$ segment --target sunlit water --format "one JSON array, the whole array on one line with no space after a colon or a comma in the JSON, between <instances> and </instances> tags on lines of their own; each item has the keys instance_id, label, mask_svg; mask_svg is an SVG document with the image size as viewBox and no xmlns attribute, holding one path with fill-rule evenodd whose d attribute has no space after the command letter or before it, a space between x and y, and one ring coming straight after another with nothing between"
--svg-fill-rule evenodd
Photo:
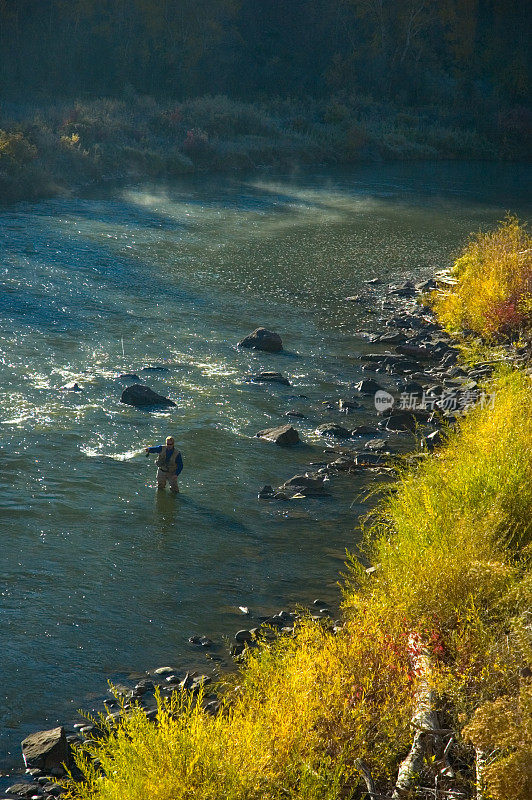
<instances>
[{"instance_id":1,"label":"sunlit water","mask_svg":"<svg viewBox=\"0 0 532 800\"><path fill-rule=\"evenodd\" d=\"M198 179L170 187L139 187L95 199L60 199L18 206L0 214L0 439L1 447L0 760L5 766L20 762L18 742L32 730L74 720L77 707L89 708L105 695L108 680L162 665L209 667L208 661L186 641L191 634L205 634L219 642L245 623L237 608L243 604L262 614L321 598L338 602L337 582L347 548L354 546L363 485L347 479L333 481L333 499L271 504L257 501L257 490L265 483L277 485L323 456L324 442L313 433L317 424L341 416L322 410L322 401L350 396L350 385L362 376L358 357L369 345L355 333L382 328L383 311L344 301L375 275L387 282L427 276L446 265L470 232L495 223L508 209L526 216L526 177L521 166L441 165L362 166L349 174ZM169 432L177 438L185 463L179 499L155 492L153 459L144 458L143 447L163 441ZM116 376L135 371L146 384L177 401L177 408L154 414L119 403L124 384ZM289 450L254 438L258 429L286 421L282 415L293 407L309 415L297 424L305 444ZM278 356L237 350L236 341L260 324L280 332L286 351ZM281 370L292 382L291 387L248 384L242 377L259 369ZM375 419L370 403L348 421L353 425ZM83 392L62 392L61 387L76 380ZM161 364L167 371L143 370Z\"/></svg>"}]
</instances>

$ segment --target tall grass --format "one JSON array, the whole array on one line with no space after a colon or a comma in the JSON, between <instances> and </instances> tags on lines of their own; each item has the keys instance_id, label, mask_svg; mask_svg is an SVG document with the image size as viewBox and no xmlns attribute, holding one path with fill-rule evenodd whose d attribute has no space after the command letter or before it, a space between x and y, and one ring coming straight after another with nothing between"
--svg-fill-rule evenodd
<instances>
[{"instance_id":1,"label":"tall grass","mask_svg":"<svg viewBox=\"0 0 532 800\"><path fill-rule=\"evenodd\" d=\"M413 667L413 655L420 647L431 654L434 685L441 699L443 722L455 730L464 765L471 755L460 733L478 709L504 695L518 697L520 667L532 660L532 647L524 613L532 598L527 556L532 538L532 397L529 377L517 371L508 371L494 382L494 408L477 408L465 418L438 455L429 456L415 473L405 473L368 528L366 551L378 570L370 575L353 558L344 592L345 625L336 632L309 619L300 621L293 634L250 652L240 672L225 680L221 713L211 717L201 705L178 693L171 702L160 702L157 726L147 721L140 709L125 717L118 728L108 728L108 738L88 748L100 761L97 771L79 754L88 781L71 789L70 797L79 800L180 800L197 797L203 800L333 800L361 796L360 758L369 767L381 794L392 790L399 763L409 749L412 733L409 725L415 702L418 677ZM524 787L511 800L525 800L526 779L512 777L512 785ZM513 771L524 760L512 759Z\"/></svg>"},{"instance_id":2,"label":"tall grass","mask_svg":"<svg viewBox=\"0 0 532 800\"><path fill-rule=\"evenodd\" d=\"M523 333L531 334L532 326L532 238L514 216L508 216L495 231L484 234L477 234L469 243L454 265L452 272L457 284L447 291L436 292L433 296L434 310L444 325L453 332L466 328L489 339L504 336L516 337Z\"/></svg>"}]
</instances>

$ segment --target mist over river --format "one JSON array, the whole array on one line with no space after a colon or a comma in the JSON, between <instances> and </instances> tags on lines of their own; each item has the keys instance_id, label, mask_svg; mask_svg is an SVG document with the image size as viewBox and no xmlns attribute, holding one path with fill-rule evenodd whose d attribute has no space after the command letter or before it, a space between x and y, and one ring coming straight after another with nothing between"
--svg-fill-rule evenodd
<instances>
[{"instance_id":1,"label":"mist over river","mask_svg":"<svg viewBox=\"0 0 532 800\"><path fill-rule=\"evenodd\" d=\"M346 423L345 416L323 408L324 401L353 397L352 384L362 378L360 355L372 349L359 331L382 331L387 312L344 300L365 289L364 281L377 276L385 282L377 298L383 297L388 283L427 277L448 265L471 232L492 226L509 210L525 219L530 215L530 168L514 164L459 163L362 165L349 171L188 179L170 186L138 186L90 196L21 204L0 212L0 768L20 764L19 740L34 730L74 721L77 708L99 707L108 682L163 665L210 670L212 666L187 638L202 633L220 643L244 624L238 605L261 614L312 602L316 596L338 604L338 581L347 550L357 542L357 517L363 510L364 484L353 477L331 480L332 498L268 503L256 499L263 484L277 485L321 458L327 442L315 434L316 425L329 420ZM159 443L173 433L184 459L180 497L156 492L154 458L145 459L143 447ZM133 372L155 390L175 400L177 407L154 413L121 404L122 372ZM283 423L290 408L307 416L294 421L304 444L284 449L254 437L258 430ZM261 324L282 334L285 352L270 354L236 349L237 341ZM242 378L261 369L282 371L292 386L247 383ZM348 426L376 421L371 400L347 419ZM60 389L74 380L83 388L78 394Z\"/></svg>"}]
</instances>

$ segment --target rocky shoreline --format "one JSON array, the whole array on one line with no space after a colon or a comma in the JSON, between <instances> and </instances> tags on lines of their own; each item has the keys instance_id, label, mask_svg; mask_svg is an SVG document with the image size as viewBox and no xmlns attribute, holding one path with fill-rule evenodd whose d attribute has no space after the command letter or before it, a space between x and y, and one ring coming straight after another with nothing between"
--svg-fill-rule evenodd
<instances>
[{"instance_id":1,"label":"rocky shoreline","mask_svg":"<svg viewBox=\"0 0 532 800\"><path fill-rule=\"evenodd\" d=\"M390 314L384 333L364 335L375 346L375 352L360 356L368 376L354 385L352 395L324 405L325 409L345 415L345 424L327 421L319 425L315 431L327 442L323 461L309 464L306 472L294 476L277 487L266 485L258 490L258 501L285 503L329 496L328 485L340 475L367 476L373 481L393 476L398 461L422 459L445 438L445 428L477 403L489 404L491 400L480 384L492 374L495 362L485 361L468 368L458 365L459 349L433 318L419 297L449 280L444 273L416 285L411 281L388 288L381 307ZM47 800L60 796L63 790L55 781L65 776L63 764L68 766L74 778L81 777L72 763L71 746L106 735L97 719L32 734L21 743L26 770L0 776L6 787L0 794L0 800L11 798L41 798ZM212 674L200 674L194 671L180 672L171 666L156 667L139 680L114 686L114 693L101 709L104 721L112 725L134 705L140 705L150 720L157 715L156 693L167 698L177 689L201 695L206 709L215 714L220 704L218 696L207 688L220 674L221 657L216 653L217 645L205 636L192 636L188 643L205 651L213 665ZM247 620L253 618L254 625L237 630L229 652L236 663L245 656L246 649L279 635L291 635L301 615L310 616L317 622L334 630L342 625L326 602L316 598L313 608L306 611L282 611L272 616L256 616L243 606L240 611ZM258 432L257 436L281 446L296 446L300 440L296 419L305 415L295 410L286 413L294 423ZM280 336L265 329L258 329L240 342L240 346L279 352L282 347ZM349 414L369 402L374 403L375 425L348 425ZM381 289L376 279L366 283L363 293L345 301L374 305ZM261 382L289 382L279 373L272 372L249 376L249 380ZM526 361L526 353L517 351L517 358ZM393 383L394 393L388 390Z\"/></svg>"}]
</instances>

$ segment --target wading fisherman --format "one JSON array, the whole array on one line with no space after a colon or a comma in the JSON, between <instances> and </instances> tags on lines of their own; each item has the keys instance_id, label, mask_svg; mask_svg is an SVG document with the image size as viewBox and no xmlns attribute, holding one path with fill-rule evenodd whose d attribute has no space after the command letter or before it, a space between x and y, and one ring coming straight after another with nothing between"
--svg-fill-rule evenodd
<instances>
[{"instance_id":1,"label":"wading fisherman","mask_svg":"<svg viewBox=\"0 0 532 800\"><path fill-rule=\"evenodd\" d=\"M175 448L174 438L170 436L166 438L166 444L145 448L147 457L150 453L157 453L157 477L158 489L164 489L168 480L172 492L179 493L178 481L177 479L183 468L183 463L180 451Z\"/></svg>"}]
</instances>

